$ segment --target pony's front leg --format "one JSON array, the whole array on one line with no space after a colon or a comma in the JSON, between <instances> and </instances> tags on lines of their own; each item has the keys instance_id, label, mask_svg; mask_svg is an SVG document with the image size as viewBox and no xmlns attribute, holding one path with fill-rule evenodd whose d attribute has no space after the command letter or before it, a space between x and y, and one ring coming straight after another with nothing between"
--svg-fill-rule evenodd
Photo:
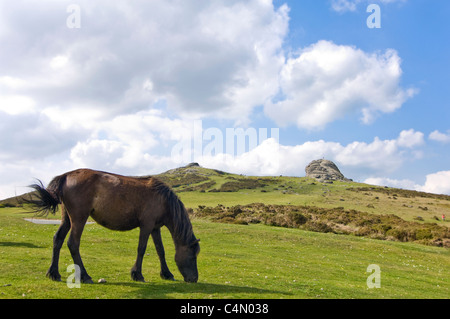
<instances>
[{"instance_id":1,"label":"pony's front leg","mask_svg":"<svg viewBox=\"0 0 450 319\"><path fill-rule=\"evenodd\" d=\"M163 279L170 280L174 280L174 276L173 275L170 271L166 263L165 257L165 253L162 241L161 235L160 228L156 228L151 233L154 244L160 261L161 267L160 277Z\"/></svg>"},{"instance_id":2,"label":"pony's front leg","mask_svg":"<svg viewBox=\"0 0 450 319\"><path fill-rule=\"evenodd\" d=\"M143 259L146 249L148 241L148 239L150 235L150 231L142 227L141 226L140 231L137 258L135 263L131 270L131 276L132 280L136 281L145 282L144 278L142 274L142 263Z\"/></svg>"},{"instance_id":3,"label":"pony's front leg","mask_svg":"<svg viewBox=\"0 0 450 319\"><path fill-rule=\"evenodd\" d=\"M71 227L70 220L66 212L65 214L63 207L62 209L63 215L61 224L59 228L55 234L53 238L53 252L51 265L47 272L47 277L55 281L61 281L61 277L58 266L59 262L60 251L66 236Z\"/></svg>"}]
</instances>

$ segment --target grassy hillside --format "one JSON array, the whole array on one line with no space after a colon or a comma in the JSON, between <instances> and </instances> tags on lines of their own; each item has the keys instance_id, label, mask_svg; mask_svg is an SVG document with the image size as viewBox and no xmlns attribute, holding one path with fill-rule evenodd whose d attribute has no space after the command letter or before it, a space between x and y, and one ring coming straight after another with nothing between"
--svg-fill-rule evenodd
<instances>
[{"instance_id":1,"label":"grassy hillside","mask_svg":"<svg viewBox=\"0 0 450 319\"><path fill-rule=\"evenodd\" d=\"M198 284L187 284L181 281L169 282L159 279L159 263L151 240L144 260L143 273L148 283L131 282L129 271L136 257L138 230L126 232L113 232L95 224L87 225L82 237L81 252L86 268L95 281L105 277L105 284L82 285L81 289L69 289L64 281L70 274L64 271L73 262L65 244L61 252L60 271L64 282L52 282L44 276L50 263L52 238L58 226L33 224L24 220L29 214L23 214L23 208L15 207L17 199L0 202L0 240L0 298L448 298L450 285L450 252L448 248L449 223L440 220L443 213L450 217L450 196L437 195L349 182L319 183L313 179L281 176L271 177L243 176L191 165L156 175L174 188L190 211L196 236L201 238L201 252L198 262L200 276ZM163 236L168 264L177 279L182 279L173 261L174 249L170 234L164 229ZM381 288L368 289L366 282L368 275L367 266L377 264L381 270ZM58 214L49 218L59 218Z\"/></svg>"},{"instance_id":2,"label":"grassy hillside","mask_svg":"<svg viewBox=\"0 0 450 319\"><path fill-rule=\"evenodd\" d=\"M441 220L442 213L450 217L450 196L362 184L348 181L335 181L331 183L320 183L313 179L304 177L266 177L244 176L189 165L156 176L173 187L187 206L191 208L196 216L209 217L215 221L233 223L262 223L271 225L300 228L314 231L356 235L374 238L404 241L415 241L426 244L450 247L450 238L449 223ZM296 218L301 218L302 222L295 221Z\"/></svg>"},{"instance_id":3,"label":"grassy hillside","mask_svg":"<svg viewBox=\"0 0 450 319\"><path fill-rule=\"evenodd\" d=\"M442 214L450 216L450 196L362 184L349 181L337 181L326 183L321 183L311 178L301 177L271 176L262 177L237 175L213 169L204 168L193 163L186 166L170 170L156 176L174 189L186 205L196 216L209 217L214 221L234 223L262 223L271 225L300 228L307 230L364 236L373 238L406 241L416 241L427 244L450 247L449 221L442 221ZM21 197L0 201L0 207L14 207L20 202ZM298 218L300 213L304 222L293 222L288 219ZM245 206L245 214L235 214L235 210L240 210ZM267 211L271 211L273 216L267 216ZM261 215L261 210L266 212Z\"/></svg>"},{"instance_id":4,"label":"grassy hillside","mask_svg":"<svg viewBox=\"0 0 450 319\"><path fill-rule=\"evenodd\" d=\"M332 208L341 207L374 214L393 214L405 220L410 221L440 223L448 226L448 223L442 223L441 219L442 213L450 217L450 196L433 194L400 189L376 186L352 182L346 182L320 183L313 179L305 177L287 177L283 176L267 177L243 176L195 166L188 166L168 171L156 176L172 186L188 207L196 209L199 205L208 206L216 206L220 204L230 206L258 203L278 205L292 205L315 206L325 208Z\"/></svg>"},{"instance_id":5,"label":"grassy hillside","mask_svg":"<svg viewBox=\"0 0 450 319\"><path fill-rule=\"evenodd\" d=\"M190 164L184 167L173 169L161 174L155 175L173 188L184 202L187 207L197 209L199 205L214 207L218 205L231 206L258 203L273 205L291 205L314 206L324 208L334 208L341 207L348 210L355 210L375 214L393 214L407 221L429 222L449 226L448 222L442 222L441 217L444 213L450 220L450 196L433 194L408 190L376 186L352 182L335 181L331 183L320 183L311 178L303 177L271 176L266 177L246 176L201 167ZM0 207L14 207L18 205L22 196L0 200Z\"/></svg>"}]
</instances>

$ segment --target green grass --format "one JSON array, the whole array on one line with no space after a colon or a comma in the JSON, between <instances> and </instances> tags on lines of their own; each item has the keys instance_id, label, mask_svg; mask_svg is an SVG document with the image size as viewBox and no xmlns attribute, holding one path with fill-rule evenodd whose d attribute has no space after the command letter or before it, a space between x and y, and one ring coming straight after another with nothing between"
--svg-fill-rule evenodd
<instances>
[{"instance_id":1,"label":"green grass","mask_svg":"<svg viewBox=\"0 0 450 319\"><path fill-rule=\"evenodd\" d=\"M450 278L450 249L414 243L405 243L330 233L321 233L293 228L285 228L256 224L242 225L215 223L205 218L192 218L195 235L200 238L201 252L198 259L199 281L196 285L183 282L174 261L174 247L169 232L164 227L162 232L168 264L177 281L171 282L159 279L159 262L153 245L150 239L143 265L143 273L147 283L132 282L129 273L136 257L138 238L138 229L127 232L114 232L95 224L87 225L83 234L80 251L87 270L95 282L102 277L107 283L90 285L82 284L80 289L67 287L66 280L71 273L65 271L72 261L66 244L61 250L60 269L63 282L54 282L44 277L51 260L52 238L57 229L56 225L39 225L24 221L23 208L7 207L16 205L17 199L8 199L0 202L0 225L0 298L246 298L287 298L448 298ZM373 214L393 214L407 221L436 224L449 227L450 223L441 221L440 217L444 212L450 219L450 196L440 196L398 189L378 187L357 183L336 181L332 184L323 184L309 178L289 177L249 177L193 166L168 171L157 176L172 186L186 206L195 210L201 205L215 207L220 204L226 207L249 204L314 206L326 209L342 208ZM381 268L381 288L368 289L366 282L368 275L366 269L373 263Z\"/></svg>"},{"instance_id":2,"label":"green grass","mask_svg":"<svg viewBox=\"0 0 450 319\"><path fill-rule=\"evenodd\" d=\"M183 282L173 260L174 248L169 232L164 228L163 237L168 265L178 281L170 282L159 279L159 263L151 240L143 264L143 274L148 282L138 283L131 281L129 271L136 257L138 230L126 232L114 232L95 224L87 225L83 234L80 250L87 270L94 280L105 278L107 283L90 285L82 284L80 288L68 288L65 281L70 274L65 271L72 262L66 245L61 249L60 270L63 282L52 282L44 276L50 263L53 235L58 227L54 225L39 225L24 221L25 214L18 214L21 208L1 208L0 213L0 298L206 298L397 298L448 298L450 278L450 254L448 249L416 244L384 241L346 235L328 234L261 225L237 225L213 223L203 219L193 219L195 235L201 239L201 251L198 261L200 279L196 285ZM381 288L368 289L366 283L369 274L366 270L369 264L378 264L381 270ZM183 193L182 198L188 202L189 193ZM233 193L222 193L226 196L238 195ZM222 197L222 204L225 200L234 198Z\"/></svg>"}]
</instances>

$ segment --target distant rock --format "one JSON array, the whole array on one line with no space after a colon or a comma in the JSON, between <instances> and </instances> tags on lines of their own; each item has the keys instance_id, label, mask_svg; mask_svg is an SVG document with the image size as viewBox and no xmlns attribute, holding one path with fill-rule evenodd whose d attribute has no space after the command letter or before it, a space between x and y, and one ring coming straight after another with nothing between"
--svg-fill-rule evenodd
<instances>
[{"instance_id":1,"label":"distant rock","mask_svg":"<svg viewBox=\"0 0 450 319\"><path fill-rule=\"evenodd\" d=\"M345 181L353 181L350 179L345 178L336 165L331 161L323 159L314 160L305 167L306 176L316 179L320 182Z\"/></svg>"}]
</instances>

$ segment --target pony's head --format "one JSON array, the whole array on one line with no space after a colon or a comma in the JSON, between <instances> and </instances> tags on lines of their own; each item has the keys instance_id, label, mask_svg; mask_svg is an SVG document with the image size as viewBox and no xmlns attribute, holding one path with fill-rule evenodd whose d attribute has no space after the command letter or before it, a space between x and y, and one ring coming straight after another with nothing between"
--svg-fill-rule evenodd
<instances>
[{"instance_id":1,"label":"pony's head","mask_svg":"<svg viewBox=\"0 0 450 319\"><path fill-rule=\"evenodd\" d=\"M181 274L182 274L186 282L197 282L198 280L197 257L200 251L200 247L199 243L200 239L195 239L195 236L193 241L186 245L176 245L175 261Z\"/></svg>"}]
</instances>

